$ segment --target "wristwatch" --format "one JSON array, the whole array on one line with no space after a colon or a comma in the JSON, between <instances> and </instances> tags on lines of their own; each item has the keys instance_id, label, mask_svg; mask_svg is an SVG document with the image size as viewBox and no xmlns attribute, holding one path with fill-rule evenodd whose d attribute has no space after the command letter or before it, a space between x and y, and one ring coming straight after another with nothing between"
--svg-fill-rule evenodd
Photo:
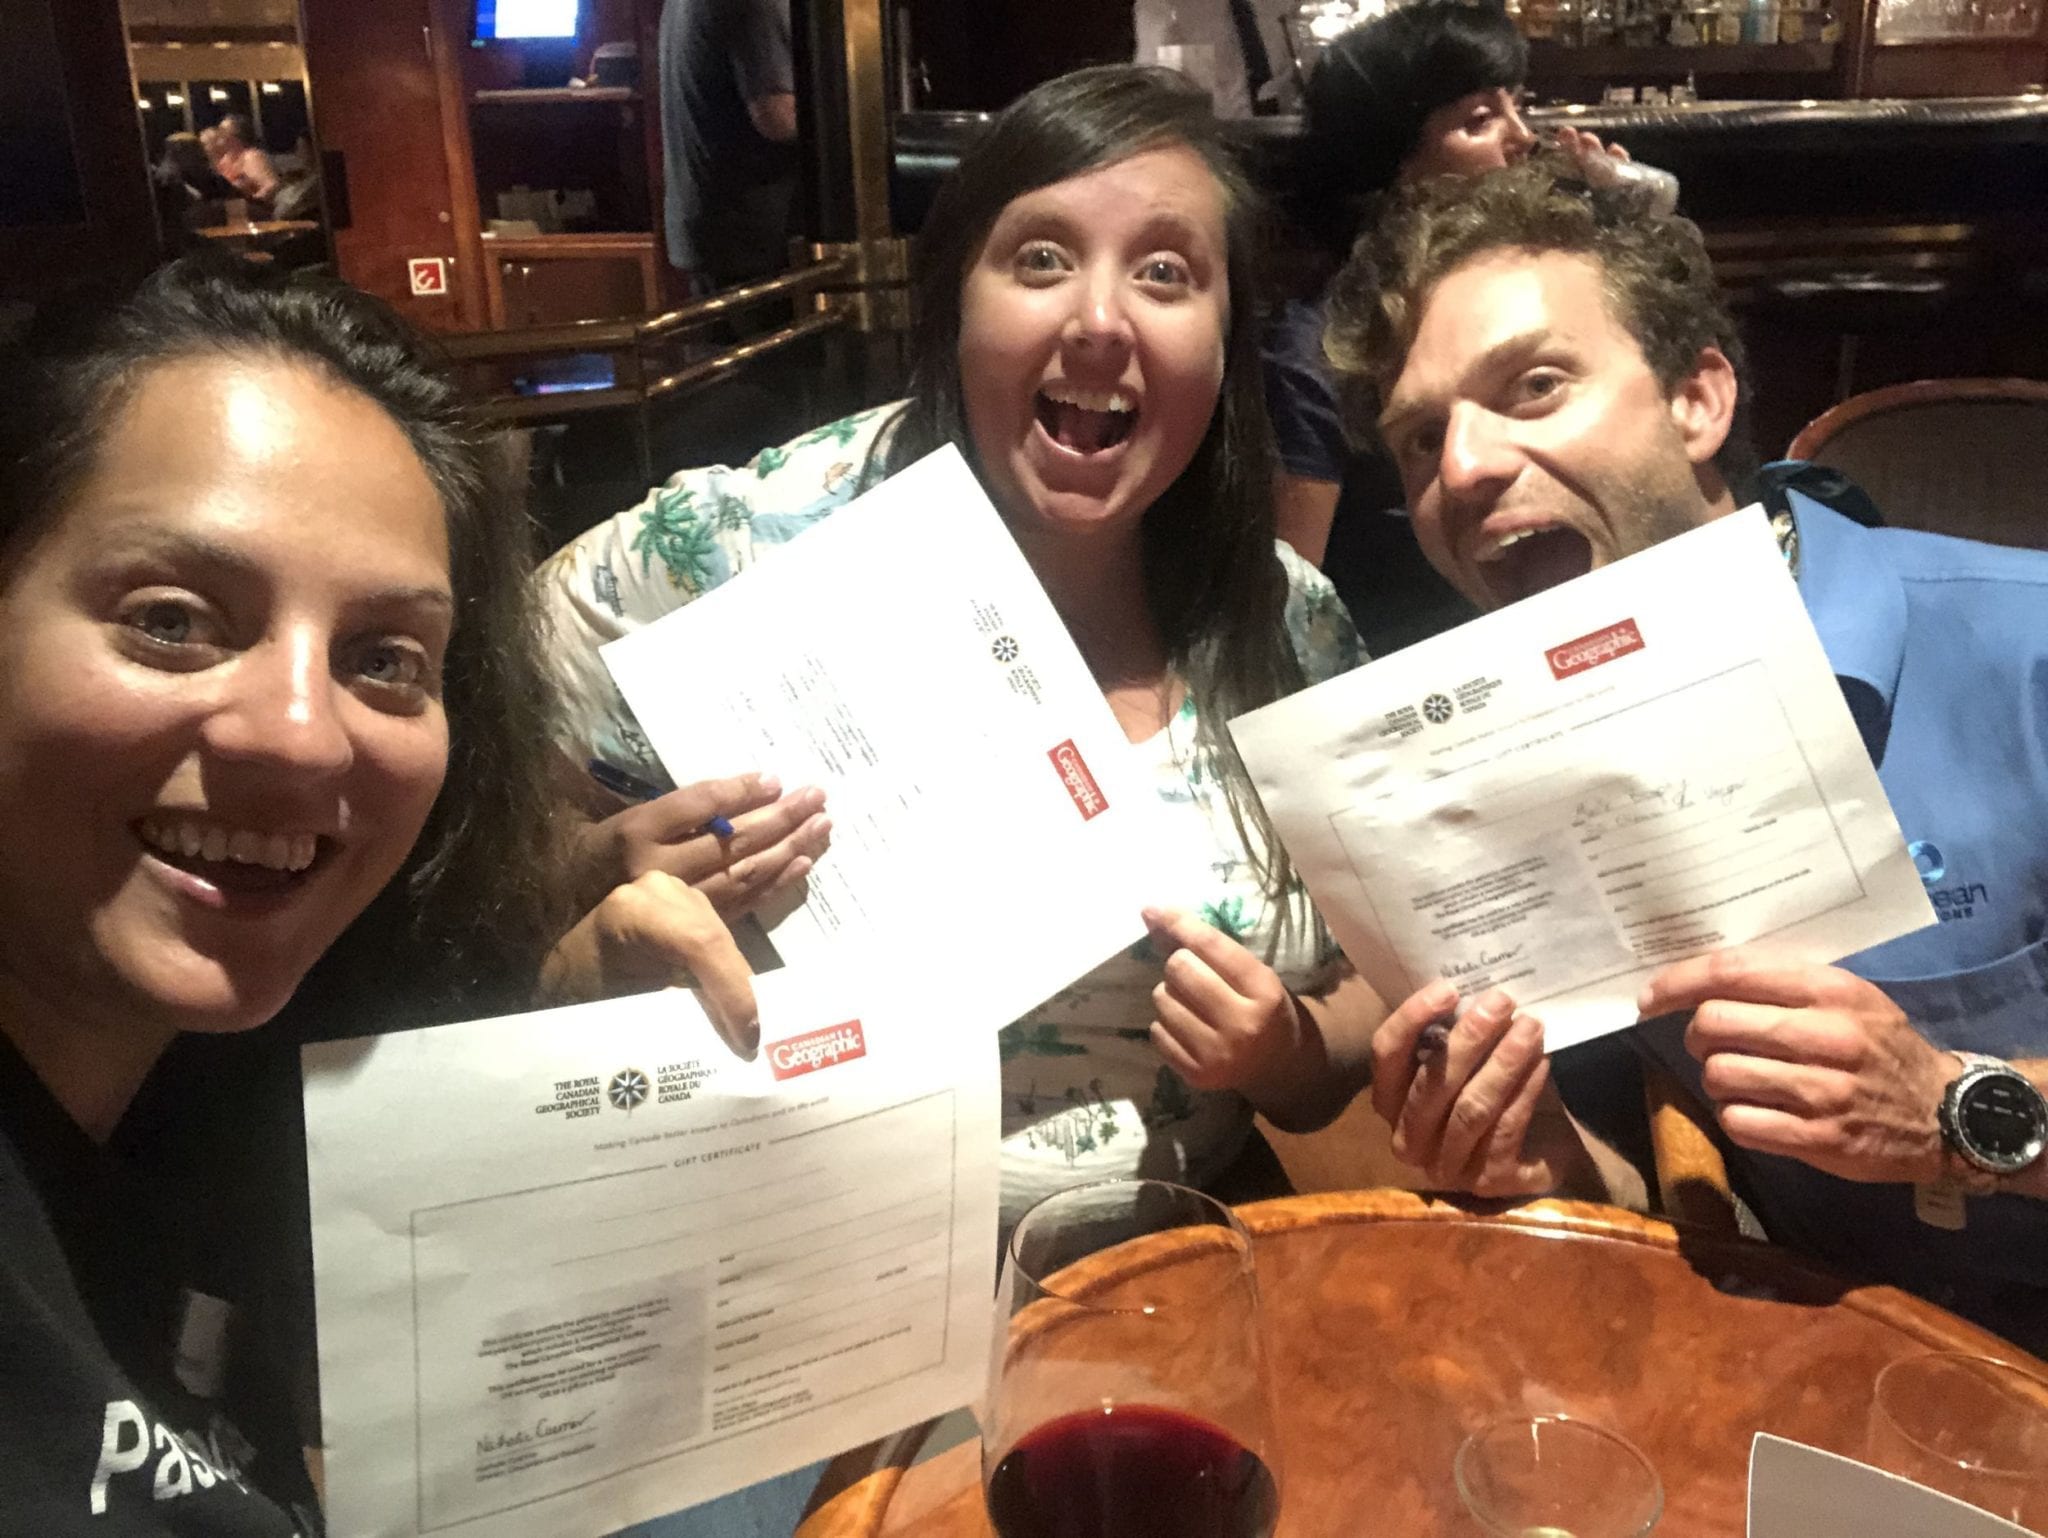
<instances>
[{"instance_id":1,"label":"wristwatch","mask_svg":"<svg viewBox=\"0 0 2048 1538\"><path fill-rule=\"evenodd\" d=\"M1969 1193L1980 1194L1993 1190L1999 1180L2022 1172L2039 1160L2048 1144L2048 1098L2027 1077L2000 1059L1974 1053L1954 1052L1964 1071L1947 1086L1937 1112L1951 1177Z\"/></svg>"}]
</instances>

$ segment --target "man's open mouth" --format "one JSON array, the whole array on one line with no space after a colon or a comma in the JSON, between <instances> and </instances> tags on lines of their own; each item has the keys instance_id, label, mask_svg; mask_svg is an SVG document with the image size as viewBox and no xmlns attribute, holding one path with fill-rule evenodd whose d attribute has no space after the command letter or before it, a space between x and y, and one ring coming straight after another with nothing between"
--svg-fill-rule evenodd
<instances>
[{"instance_id":1,"label":"man's open mouth","mask_svg":"<svg viewBox=\"0 0 2048 1538\"><path fill-rule=\"evenodd\" d=\"M1139 416L1136 402L1122 391L1093 391L1063 386L1041 390L1034 399L1038 424L1055 443L1074 454L1094 454L1114 447L1129 438Z\"/></svg>"},{"instance_id":2,"label":"man's open mouth","mask_svg":"<svg viewBox=\"0 0 2048 1538\"><path fill-rule=\"evenodd\" d=\"M1516 531L1476 556L1477 569L1497 606L1504 606L1587 573L1591 569L1593 552L1588 539L1577 531L1562 525Z\"/></svg>"}]
</instances>

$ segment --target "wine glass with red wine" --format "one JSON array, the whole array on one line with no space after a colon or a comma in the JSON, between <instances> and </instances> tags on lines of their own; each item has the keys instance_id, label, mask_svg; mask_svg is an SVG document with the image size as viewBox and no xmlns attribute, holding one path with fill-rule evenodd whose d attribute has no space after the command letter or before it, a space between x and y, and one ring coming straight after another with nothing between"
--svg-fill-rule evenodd
<instances>
[{"instance_id":1,"label":"wine glass with red wine","mask_svg":"<svg viewBox=\"0 0 2048 1538\"><path fill-rule=\"evenodd\" d=\"M983 1471L989 1513L999 1538L1272 1538L1281 1494L1250 1236L1227 1207L1191 1189L1138 1179L1084 1185L1050 1196L1025 1213L1006 1249L983 1435Z\"/></svg>"}]
</instances>

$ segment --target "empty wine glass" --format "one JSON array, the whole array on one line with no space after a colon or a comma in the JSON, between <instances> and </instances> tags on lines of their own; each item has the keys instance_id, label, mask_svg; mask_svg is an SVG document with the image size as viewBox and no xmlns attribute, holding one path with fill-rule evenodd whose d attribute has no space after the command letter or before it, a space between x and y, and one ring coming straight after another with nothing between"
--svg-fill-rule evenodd
<instances>
[{"instance_id":1,"label":"empty wine glass","mask_svg":"<svg viewBox=\"0 0 2048 1538\"><path fill-rule=\"evenodd\" d=\"M1011 1238L1003 1268L983 1442L983 1468L989 1515L1000 1538L1271 1538L1280 1496L1268 1378L1249 1235L1227 1207L1193 1190L1153 1180L1095 1182L1047 1197L1026 1213Z\"/></svg>"},{"instance_id":2,"label":"empty wine glass","mask_svg":"<svg viewBox=\"0 0 2048 1538\"><path fill-rule=\"evenodd\" d=\"M1934 1352L1903 1358L1886 1366L1877 1377L1871 1413L1868 1451L1870 1463L2037 1531L2048 1529L2048 1382L2004 1361L1962 1353Z\"/></svg>"},{"instance_id":3,"label":"empty wine glass","mask_svg":"<svg viewBox=\"0 0 2048 1538\"><path fill-rule=\"evenodd\" d=\"M1646 1457L1620 1434L1567 1414L1516 1415L1492 1422L1467 1437L1454 1457L1454 1479L1467 1509L1487 1532L1501 1538L1640 1538L1651 1531L1663 1512L1662 1484Z\"/></svg>"}]
</instances>

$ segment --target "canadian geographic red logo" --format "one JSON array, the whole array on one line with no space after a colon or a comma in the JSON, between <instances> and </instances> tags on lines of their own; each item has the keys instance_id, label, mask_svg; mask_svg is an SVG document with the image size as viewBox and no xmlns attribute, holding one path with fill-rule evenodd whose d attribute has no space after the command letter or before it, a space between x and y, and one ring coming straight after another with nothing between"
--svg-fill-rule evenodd
<instances>
[{"instance_id":1,"label":"canadian geographic red logo","mask_svg":"<svg viewBox=\"0 0 2048 1538\"><path fill-rule=\"evenodd\" d=\"M1084 820L1089 820L1109 808L1107 800L1072 740L1067 740L1049 751L1049 757Z\"/></svg>"},{"instance_id":2,"label":"canadian geographic red logo","mask_svg":"<svg viewBox=\"0 0 2048 1538\"><path fill-rule=\"evenodd\" d=\"M769 1047L769 1056L774 1079L782 1081L865 1056L865 1043L861 1022L853 1020L774 1043Z\"/></svg>"},{"instance_id":3,"label":"canadian geographic red logo","mask_svg":"<svg viewBox=\"0 0 2048 1538\"><path fill-rule=\"evenodd\" d=\"M1635 621L1631 617L1547 651L1546 658L1555 677L1561 680L1634 651L1644 649L1645 644Z\"/></svg>"}]
</instances>

